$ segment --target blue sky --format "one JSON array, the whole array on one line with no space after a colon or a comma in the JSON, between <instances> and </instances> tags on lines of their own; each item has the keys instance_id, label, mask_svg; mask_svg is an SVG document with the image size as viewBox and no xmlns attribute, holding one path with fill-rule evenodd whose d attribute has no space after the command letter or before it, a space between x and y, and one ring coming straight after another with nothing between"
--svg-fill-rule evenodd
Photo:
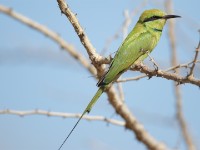
<instances>
[{"instance_id":1,"label":"blue sky","mask_svg":"<svg viewBox=\"0 0 200 150\"><path fill-rule=\"evenodd\" d=\"M61 112L77 113L81 113L97 89L95 80L90 74L54 42L38 32L1 13L0 14L0 109L26 110L39 109ZM151 135L153 135L157 140L165 142L171 149L177 146L181 149L186 149L175 118L175 104L173 82L164 79L154 78L148 80L145 78L141 80L129 82L123 84L125 96L125 100L130 109ZM57 117L37 116L39 115L21 117L13 115L0 115L0 149L9 150L39 150L46 149L53 150L57 149L69 131L73 126L77 119L65 119ZM128 0L116 2L111 0L93 1L89 0L81 1L75 1L69 0L68 3L73 12L77 13L77 17L92 43L99 53L104 48L106 40L118 31L124 19L123 12L125 9L132 10L142 3L138 0L134 1ZM107 124L103 122L82 120L79 125L71 136L68 142L64 145L63 149L89 150L113 150L132 149L145 150L144 145L138 142L132 132L121 127ZM68 21L65 16L61 14L56 1L33 1L0 0L0 4L13 8L16 11L48 27L62 36L65 40L74 45L83 55L87 57L86 53L71 25ZM175 14L182 16L182 18L176 20L176 30L178 57L180 63L185 63L189 61L193 58L195 48L198 42L199 36L197 31L200 27L200 17L198 12L200 2L197 0L191 2L185 1L174 1ZM200 141L200 137L199 98L200 94L199 88L193 85L186 84L181 86L182 93L184 114L191 133L197 146ZM151 56L160 64L161 68L167 68L170 64L170 50L166 26L162 37L158 45ZM89 115L102 115L107 117L122 120L115 112L108 102L106 95L102 96ZM161 1L149 1L147 5L135 15L128 31L132 29L140 14L143 10L153 8L165 9ZM122 36L111 44L106 54L107 55L114 53L122 41ZM139 73L132 72L127 72L123 77L135 76ZM195 71L195 77L200 78L200 72L198 67ZM148 59L144 62L149 63Z\"/></svg>"}]
</instances>

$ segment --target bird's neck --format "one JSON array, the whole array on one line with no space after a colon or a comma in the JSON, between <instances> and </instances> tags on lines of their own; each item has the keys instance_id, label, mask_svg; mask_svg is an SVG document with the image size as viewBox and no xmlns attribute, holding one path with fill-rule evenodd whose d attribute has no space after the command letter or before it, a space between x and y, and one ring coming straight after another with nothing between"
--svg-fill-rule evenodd
<instances>
[{"instance_id":1,"label":"bird's neck","mask_svg":"<svg viewBox=\"0 0 200 150\"><path fill-rule=\"evenodd\" d=\"M157 33L158 32L162 33L163 27L156 26L154 25L150 25L144 24L144 26L148 31Z\"/></svg>"},{"instance_id":2,"label":"bird's neck","mask_svg":"<svg viewBox=\"0 0 200 150\"><path fill-rule=\"evenodd\" d=\"M160 38L160 37L162 33L163 27L152 25L153 26L144 24L144 26L148 32L149 32L155 37L158 42Z\"/></svg>"}]
</instances>

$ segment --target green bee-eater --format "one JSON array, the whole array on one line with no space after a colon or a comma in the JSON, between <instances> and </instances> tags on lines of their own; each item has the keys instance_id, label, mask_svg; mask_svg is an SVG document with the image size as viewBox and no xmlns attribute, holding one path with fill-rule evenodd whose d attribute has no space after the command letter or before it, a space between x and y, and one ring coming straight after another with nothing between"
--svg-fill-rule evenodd
<instances>
[{"instance_id":1,"label":"green bee-eater","mask_svg":"<svg viewBox=\"0 0 200 150\"><path fill-rule=\"evenodd\" d=\"M81 119L85 114L90 112L93 106L99 98L104 91L114 82L116 81L121 74L128 70L130 66L139 62L142 62L148 55L148 53L151 53L153 49L154 49L158 42L162 33L162 31L167 19L180 17L181 16L173 15L166 15L166 13L160 10L156 9L150 9L152 10L147 10L143 12L135 26L123 42L116 53L113 59L107 72L102 76L97 84L99 88L98 90L88 105L75 125L62 144L59 149L60 149L71 134Z\"/></svg>"}]
</instances>

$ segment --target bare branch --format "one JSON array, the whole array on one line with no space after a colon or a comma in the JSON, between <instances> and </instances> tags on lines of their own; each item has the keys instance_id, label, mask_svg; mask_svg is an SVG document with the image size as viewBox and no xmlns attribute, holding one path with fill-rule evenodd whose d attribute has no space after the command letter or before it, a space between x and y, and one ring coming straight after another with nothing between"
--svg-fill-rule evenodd
<instances>
[{"instance_id":1,"label":"bare branch","mask_svg":"<svg viewBox=\"0 0 200 150\"><path fill-rule=\"evenodd\" d=\"M118 114L126 121L126 128L130 129L130 130L134 131L135 134L137 139L145 144L148 149L153 150L163 150L167 149L165 145L163 143L159 142L154 138L144 129L143 125L138 122L136 118L130 111L125 103L119 100L119 97L115 94L113 94L117 92L115 90L112 85L112 87L107 91L108 93L108 97L110 102L115 109Z\"/></svg>"},{"instance_id":2,"label":"bare branch","mask_svg":"<svg viewBox=\"0 0 200 150\"><path fill-rule=\"evenodd\" d=\"M190 74L189 72L188 76L193 76L193 74L194 68L197 62L198 55L200 50L200 36L199 37L199 42L195 52L196 52L193 60L193 64L190 70ZM198 32L199 32L200 35L200 33L200 28Z\"/></svg>"},{"instance_id":3,"label":"bare branch","mask_svg":"<svg viewBox=\"0 0 200 150\"><path fill-rule=\"evenodd\" d=\"M190 83L195 85L200 86L200 80L197 79L193 77L186 77L188 76L184 77L179 75L175 73L170 73L160 70L155 70L151 69L146 66L142 66L138 64L130 68L130 70L135 71L140 71L141 73L145 73L149 78L150 76L150 78L154 76L159 77L166 78L166 79L175 81L179 84Z\"/></svg>"},{"instance_id":4,"label":"bare branch","mask_svg":"<svg viewBox=\"0 0 200 150\"><path fill-rule=\"evenodd\" d=\"M130 15L128 10L124 10L124 14L125 20L123 24L122 31L123 37L123 39L124 41L128 33L128 28L131 22L131 20ZM125 98L124 100L124 94L123 90L122 83L119 83L118 81L117 86L119 93L120 100L121 99L124 103ZM120 75L119 80L122 78Z\"/></svg>"},{"instance_id":5,"label":"bare branch","mask_svg":"<svg viewBox=\"0 0 200 150\"><path fill-rule=\"evenodd\" d=\"M194 150L196 149L190 134L187 128L187 123L185 119L184 118L182 107L182 99L180 86L177 86L175 82L174 85L175 90L176 106L176 114L178 122L180 126L181 131L183 135L185 143L186 143L189 150ZM177 62L176 45L175 25L175 20L169 20L169 24L168 33L171 49L171 63L173 66L178 64ZM166 0L166 7L167 11L169 14L173 14L173 4L172 0ZM192 74L194 67L195 62L194 62L189 76ZM198 55L198 51L196 54ZM177 73L179 72L177 69ZM197 61L197 58L196 59Z\"/></svg>"},{"instance_id":6,"label":"bare branch","mask_svg":"<svg viewBox=\"0 0 200 150\"><path fill-rule=\"evenodd\" d=\"M175 70L179 68L191 68L189 67L193 62L194 61L190 61L190 62L182 64L179 64L164 70L164 71L168 72L169 71ZM200 63L200 59L199 61L198 59L196 63Z\"/></svg>"},{"instance_id":7,"label":"bare branch","mask_svg":"<svg viewBox=\"0 0 200 150\"><path fill-rule=\"evenodd\" d=\"M124 78L125 79L121 78L123 79L119 79L115 82L119 83L117 82L124 82L133 81L137 81L145 77L147 77L146 73L145 75L135 76L137 77Z\"/></svg>"},{"instance_id":8,"label":"bare branch","mask_svg":"<svg viewBox=\"0 0 200 150\"><path fill-rule=\"evenodd\" d=\"M88 54L90 59L95 67L98 71L97 72L99 76L101 76L103 72L104 68L101 64L104 63L108 63L110 62L109 58L105 58L98 54L95 49L93 45L91 43L89 39L83 29L79 23L78 19L77 19L75 14L71 11L67 4L64 0L57 0L59 7L61 11L61 13L65 14L68 19L74 28L82 44L85 48Z\"/></svg>"},{"instance_id":9,"label":"bare branch","mask_svg":"<svg viewBox=\"0 0 200 150\"><path fill-rule=\"evenodd\" d=\"M93 68L89 61L74 48L74 46L68 43L63 39L56 33L45 26L38 23L16 12L11 9L4 6L0 5L0 12L1 12L9 16L26 25L36 30L45 35L57 43L62 48L68 52L72 57L76 59L93 74L96 74L96 71L94 67Z\"/></svg>"},{"instance_id":10,"label":"bare branch","mask_svg":"<svg viewBox=\"0 0 200 150\"><path fill-rule=\"evenodd\" d=\"M6 110L0 110L0 115L4 115L8 114L13 115L17 115L21 117L29 115L44 115L50 117L54 117L52 116L56 117L69 118L80 118L81 114L77 113L78 114L74 113L71 113L57 112L42 110L38 109L26 111L22 111L16 110L4 109ZM107 123L109 123L115 125L121 126L125 126L125 122L113 119L109 119L103 116L91 116L87 115L82 118L89 121L103 121Z\"/></svg>"},{"instance_id":11,"label":"bare branch","mask_svg":"<svg viewBox=\"0 0 200 150\"><path fill-rule=\"evenodd\" d=\"M194 62L192 61L191 61L188 63L175 65L175 66L168 68L163 70L163 72L167 72L175 70L178 68L189 68L189 66ZM116 82L124 82L133 81L137 81L145 77L148 77L148 75L144 74L146 75L141 75L134 77L126 78L117 80ZM199 61L198 59L196 63L200 63L200 59Z\"/></svg>"},{"instance_id":12,"label":"bare branch","mask_svg":"<svg viewBox=\"0 0 200 150\"><path fill-rule=\"evenodd\" d=\"M119 94L120 100L124 102L125 100L124 93L122 85L122 83L118 82L117 83L117 88L119 92ZM122 77L119 77L119 81L121 78Z\"/></svg>"}]
</instances>

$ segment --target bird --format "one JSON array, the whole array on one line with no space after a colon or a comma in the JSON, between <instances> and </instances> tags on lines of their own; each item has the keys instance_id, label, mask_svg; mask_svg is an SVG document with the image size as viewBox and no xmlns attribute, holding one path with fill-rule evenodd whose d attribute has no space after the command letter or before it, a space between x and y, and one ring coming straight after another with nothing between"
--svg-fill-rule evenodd
<instances>
[{"instance_id":1,"label":"bird","mask_svg":"<svg viewBox=\"0 0 200 150\"><path fill-rule=\"evenodd\" d=\"M132 30L125 39L119 47L114 57L111 62L107 72L101 77L97 84L99 88L94 96L85 109L80 117L63 142L59 148L59 150L60 150L78 124L79 122L85 114L90 112L92 108L104 91L108 89L120 76L122 74L129 69L132 65L137 64L141 62L147 57L149 53L151 53L156 46L159 41L162 34L163 28L165 25L167 20L171 18L177 18L182 16L174 15L168 15L164 12L162 10L156 9L149 9L151 10L146 10L142 13L133 29Z\"/></svg>"}]
</instances>

